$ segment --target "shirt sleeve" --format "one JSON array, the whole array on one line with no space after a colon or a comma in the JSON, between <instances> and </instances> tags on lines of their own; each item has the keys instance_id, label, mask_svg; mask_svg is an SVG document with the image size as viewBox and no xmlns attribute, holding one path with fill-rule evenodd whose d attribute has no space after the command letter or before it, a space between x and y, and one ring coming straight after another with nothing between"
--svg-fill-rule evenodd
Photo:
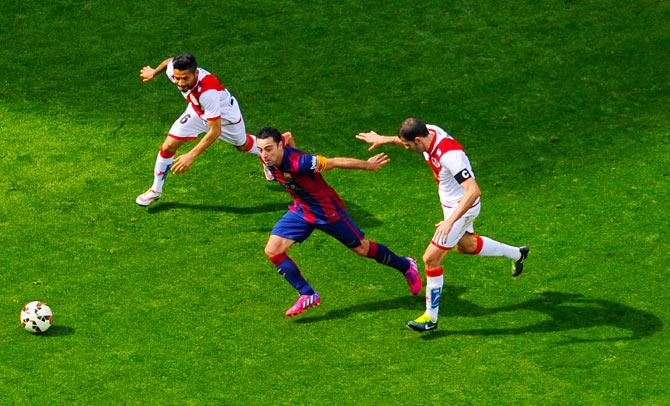
<instances>
[{"instance_id":1,"label":"shirt sleeve","mask_svg":"<svg viewBox=\"0 0 670 406\"><path fill-rule=\"evenodd\" d=\"M222 113L221 108L221 98L220 91L214 90L213 89L204 92L199 96L199 101L204 112L201 118L208 120L215 120L221 117Z\"/></svg>"},{"instance_id":2,"label":"shirt sleeve","mask_svg":"<svg viewBox=\"0 0 670 406\"><path fill-rule=\"evenodd\" d=\"M440 162L443 167L447 168L454 178L459 184L470 178L475 178L467 155L461 150L451 150L442 155Z\"/></svg>"},{"instance_id":3,"label":"shirt sleeve","mask_svg":"<svg viewBox=\"0 0 670 406\"><path fill-rule=\"evenodd\" d=\"M300 173L319 173L324 171L326 167L327 159L326 157L320 155L308 154L301 154L297 162L297 166L296 171Z\"/></svg>"}]
</instances>

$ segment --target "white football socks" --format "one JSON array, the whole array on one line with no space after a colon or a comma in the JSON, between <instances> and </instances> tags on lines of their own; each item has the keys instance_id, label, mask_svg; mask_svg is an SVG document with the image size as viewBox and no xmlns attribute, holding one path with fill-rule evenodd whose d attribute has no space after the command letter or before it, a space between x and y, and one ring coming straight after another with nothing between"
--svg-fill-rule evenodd
<instances>
[{"instance_id":1,"label":"white football socks","mask_svg":"<svg viewBox=\"0 0 670 406\"><path fill-rule=\"evenodd\" d=\"M257 146L256 138L255 136L250 134L246 134L247 144L246 148L246 152L249 153L259 156L260 152Z\"/></svg>"},{"instance_id":2,"label":"white football socks","mask_svg":"<svg viewBox=\"0 0 670 406\"><path fill-rule=\"evenodd\" d=\"M444 279L443 274L438 275L433 277L429 276L426 277L426 314L429 314L432 322L436 322L438 318L440 298L443 286Z\"/></svg>"},{"instance_id":3,"label":"white football socks","mask_svg":"<svg viewBox=\"0 0 670 406\"><path fill-rule=\"evenodd\" d=\"M487 237L480 236L483 242L481 251L477 254L483 256L493 256L498 257L503 256L513 261L517 261L521 256L519 248L511 246L505 244L491 239Z\"/></svg>"},{"instance_id":4,"label":"white football socks","mask_svg":"<svg viewBox=\"0 0 670 406\"><path fill-rule=\"evenodd\" d=\"M166 177L174 160L174 155L169 158L164 158L159 151L156 161L154 171L154 180L151 189L158 193L162 193L163 186Z\"/></svg>"}]
</instances>

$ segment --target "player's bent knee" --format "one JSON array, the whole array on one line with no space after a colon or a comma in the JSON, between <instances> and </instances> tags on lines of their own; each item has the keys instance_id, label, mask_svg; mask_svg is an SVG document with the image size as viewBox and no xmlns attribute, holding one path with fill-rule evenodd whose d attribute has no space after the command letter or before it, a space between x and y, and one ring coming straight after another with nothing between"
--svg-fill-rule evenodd
<instances>
[{"instance_id":1,"label":"player's bent knee","mask_svg":"<svg viewBox=\"0 0 670 406\"><path fill-rule=\"evenodd\" d=\"M361 245L357 247L351 249L353 252L359 256L366 256L368 252L369 247Z\"/></svg>"},{"instance_id":2,"label":"player's bent knee","mask_svg":"<svg viewBox=\"0 0 670 406\"><path fill-rule=\"evenodd\" d=\"M350 248L353 252L359 256L367 256L368 253L370 249L370 244L368 240L364 239L361 239L359 245L355 247Z\"/></svg>"},{"instance_id":3,"label":"player's bent knee","mask_svg":"<svg viewBox=\"0 0 670 406\"><path fill-rule=\"evenodd\" d=\"M178 146L170 144L164 143L161 147L161 151L165 154L170 155L175 155L178 149Z\"/></svg>"},{"instance_id":4,"label":"player's bent knee","mask_svg":"<svg viewBox=\"0 0 670 406\"><path fill-rule=\"evenodd\" d=\"M278 247L268 246L266 246L264 250L265 255L269 258L271 258L276 257L285 253L285 251Z\"/></svg>"},{"instance_id":5,"label":"player's bent knee","mask_svg":"<svg viewBox=\"0 0 670 406\"><path fill-rule=\"evenodd\" d=\"M476 253L476 246L474 247L461 248L461 251L466 254L469 255L475 255Z\"/></svg>"},{"instance_id":6,"label":"player's bent knee","mask_svg":"<svg viewBox=\"0 0 670 406\"><path fill-rule=\"evenodd\" d=\"M457 248L459 251L465 254L472 255L478 253L478 237L472 234L465 234L458 243Z\"/></svg>"},{"instance_id":7,"label":"player's bent knee","mask_svg":"<svg viewBox=\"0 0 670 406\"><path fill-rule=\"evenodd\" d=\"M427 268L431 269L439 267L441 262L442 256L438 256L432 255L429 253L425 253L422 259L426 267Z\"/></svg>"}]
</instances>

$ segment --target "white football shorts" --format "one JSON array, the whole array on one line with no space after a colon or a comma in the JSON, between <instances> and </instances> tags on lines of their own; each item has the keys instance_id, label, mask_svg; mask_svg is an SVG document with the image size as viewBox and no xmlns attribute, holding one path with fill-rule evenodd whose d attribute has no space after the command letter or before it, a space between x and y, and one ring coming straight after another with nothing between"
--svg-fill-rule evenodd
<instances>
[{"instance_id":1,"label":"white football shorts","mask_svg":"<svg viewBox=\"0 0 670 406\"><path fill-rule=\"evenodd\" d=\"M199 135L208 131L209 127L206 120L198 116L198 115L189 103L185 111L173 124L168 133L170 137L182 140L192 140L197 139ZM234 101L229 115L230 119L221 117L221 133L219 139L235 146L240 146L245 144L246 140L246 133L245 124L243 119L237 102Z\"/></svg>"},{"instance_id":2,"label":"white football shorts","mask_svg":"<svg viewBox=\"0 0 670 406\"><path fill-rule=\"evenodd\" d=\"M448 250L456 246L465 233L474 233L474 222L480 212L481 205L479 201L475 206L471 208L458 220L454 223L450 232L446 237L438 238L436 232L431 240L432 244L442 249ZM446 207L443 205L442 207L445 220L449 218L454 211L456 207Z\"/></svg>"}]
</instances>

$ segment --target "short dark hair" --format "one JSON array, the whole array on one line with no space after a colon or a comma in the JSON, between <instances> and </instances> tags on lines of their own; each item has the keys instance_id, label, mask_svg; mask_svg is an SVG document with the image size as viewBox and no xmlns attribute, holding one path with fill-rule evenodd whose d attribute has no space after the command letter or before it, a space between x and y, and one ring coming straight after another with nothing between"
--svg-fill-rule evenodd
<instances>
[{"instance_id":1,"label":"short dark hair","mask_svg":"<svg viewBox=\"0 0 670 406\"><path fill-rule=\"evenodd\" d=\"M398 132L399 137L408 141L414 141L416 137L425 137L429 135L428 130L425 123L420 120L416 118L411 117L406 119L402 122L401 126Z\"/></svg>"},{"instance_id":2,"label":"short dark hair","mask_svg":"<svg viewBox=\"0 0 670 406\"><path fill-rule=\"evenodd\" d=\"M193 72L197 69L197 63L195 58L192 54L188 53L184 53L178 55L173 58L173 68L180 70L187 70Z\"/></svg>"},{"instance_id":3,"label":"short dark hair","mask_svg":"<svg viewBox=\"0 0 670 406\"><path fill-rule=\"evenodd\" d=\"M270 127L265 127L261 129L256 133L256 138L259 139L263 139L272 138L277 144L281 143L282 137L281 133L276 128Z\"/></svg>"}]
</instances>

